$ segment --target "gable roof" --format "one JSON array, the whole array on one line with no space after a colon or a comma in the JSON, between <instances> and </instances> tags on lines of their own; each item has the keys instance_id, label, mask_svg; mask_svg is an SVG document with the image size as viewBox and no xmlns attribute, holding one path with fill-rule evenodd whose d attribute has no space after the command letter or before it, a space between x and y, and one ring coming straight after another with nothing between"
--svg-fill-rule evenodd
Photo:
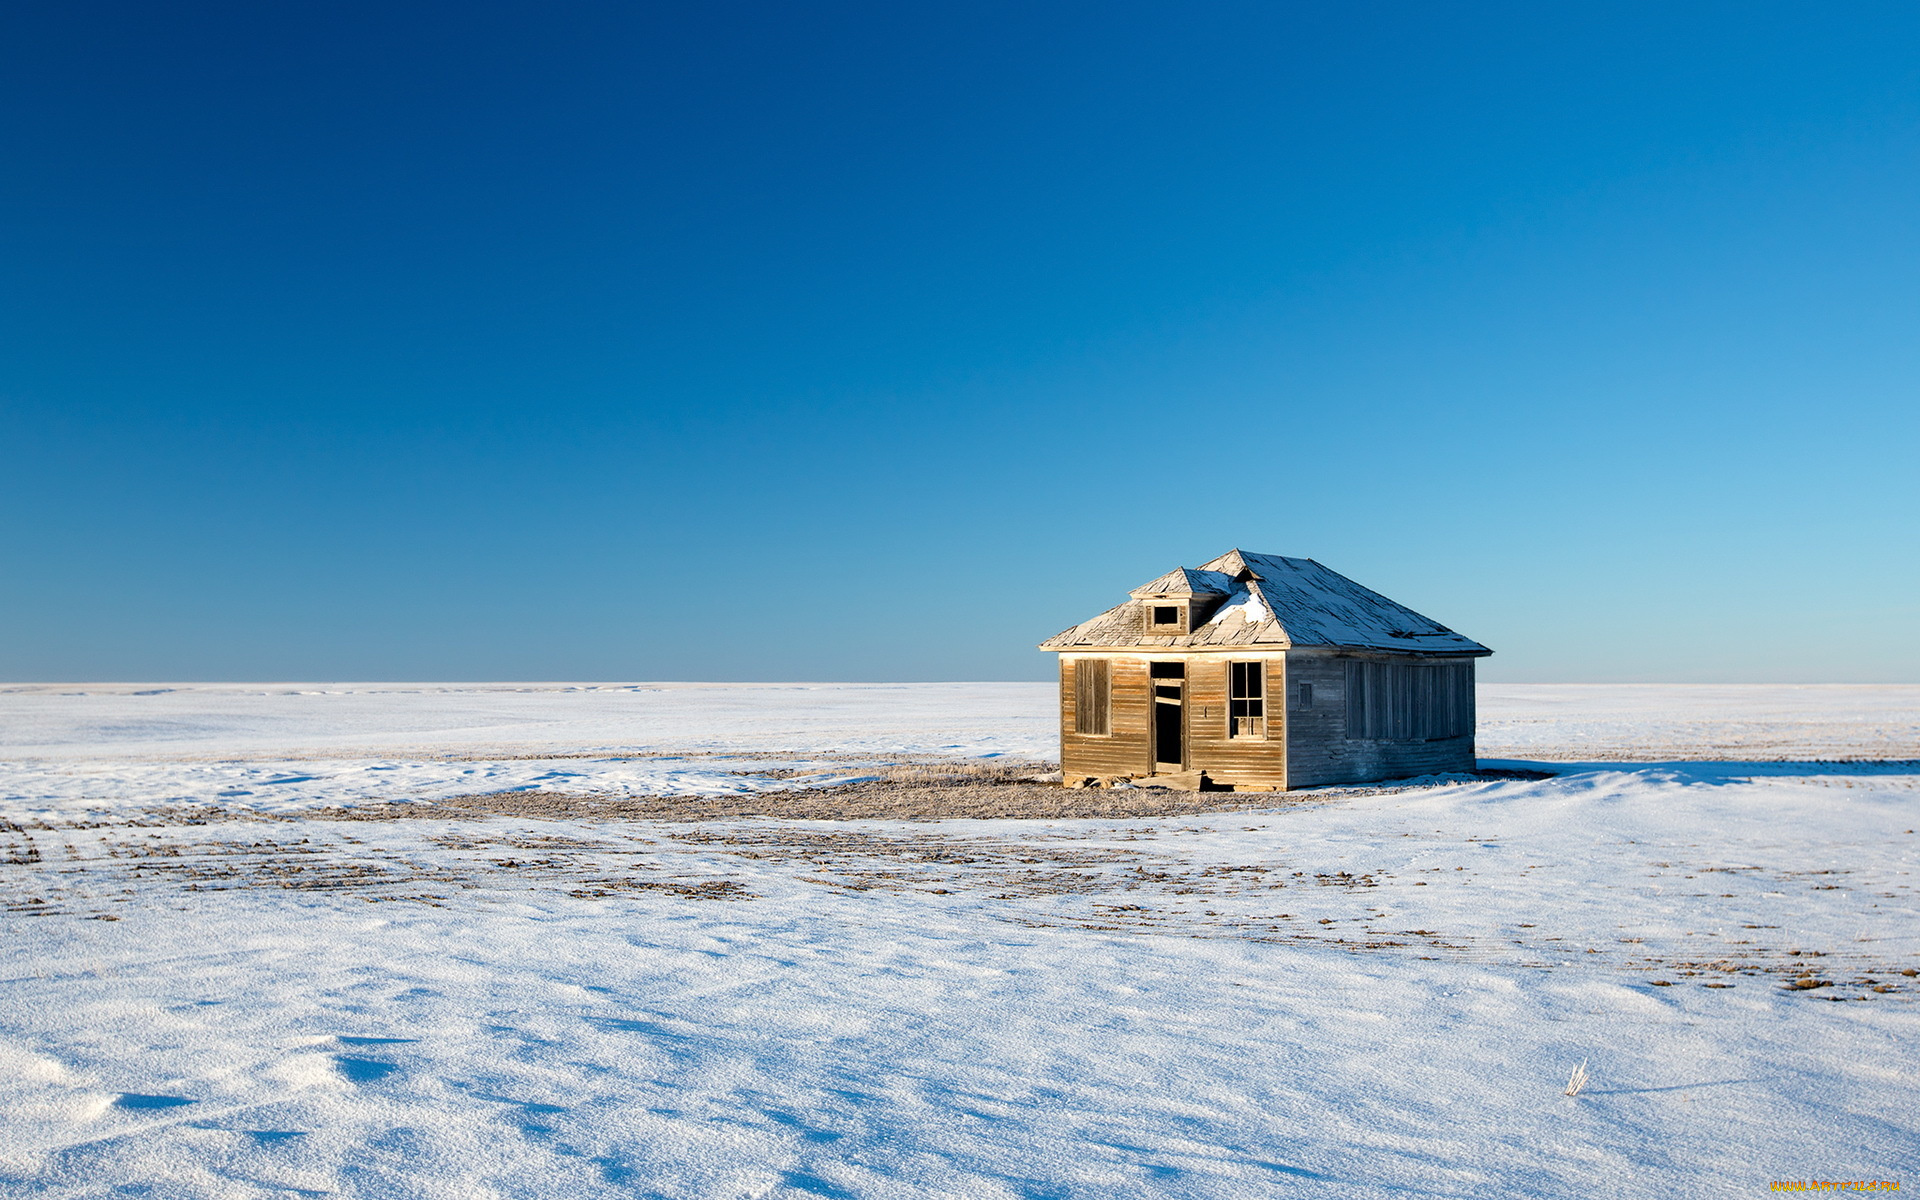
<instances>
[{"instance_id":1,"label":"gable roof","mask_svg":"<svg viewBox=\"0 0 1920 1200\"><path fill-rule=\"evenodd\" d=\"M1040 649L1058 651L1086 647L1198 648L1243 646L1279 649L1297 646L1340 647L1414 653L1488 655L1492 650L1309 559L1251 553L1235 549L1195 569L1179 568L1133 591L1131 600L1042 642ZM1186 594L1222 598L1203 625L1186 635L1148 634L1142 616L1145 596Z\"/></svg>"}]
</instances>

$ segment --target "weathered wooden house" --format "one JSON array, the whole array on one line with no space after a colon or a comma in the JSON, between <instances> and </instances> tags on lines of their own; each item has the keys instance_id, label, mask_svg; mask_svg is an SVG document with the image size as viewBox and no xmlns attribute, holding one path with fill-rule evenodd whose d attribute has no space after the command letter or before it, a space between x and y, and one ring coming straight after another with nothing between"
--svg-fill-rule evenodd
<instances>
[{"instance_id":1,"label":"weathered wooden house","mask_svg":"<svg viewBox=\"0 0 1920 1200\"><path fill-rule=\"evenodd\" d=\"M1232 551L1196 569L1178 568L1131 592L1129 600L1040 644L1059 655L1063 776L1070 785L1127 778L1184 787L1297 788L1475 768L1474 661L1491 650L1311 560Z\"/></svg>"}]
</instances>

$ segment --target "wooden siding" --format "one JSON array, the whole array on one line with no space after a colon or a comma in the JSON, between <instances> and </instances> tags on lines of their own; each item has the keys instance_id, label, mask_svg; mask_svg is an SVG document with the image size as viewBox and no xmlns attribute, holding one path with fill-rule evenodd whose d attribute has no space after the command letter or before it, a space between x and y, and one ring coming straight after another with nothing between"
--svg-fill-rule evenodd
<instances>
[{"instance_id":1,"label":"wooden siding","mask_svg":"<svg viewBox=\"0 0 1920 1200\"><path fill-rule=\"evenodd\" d=\"M1281 654L1145 654L1101 656L1062 655L1060 683L1062 767L1066 779L1140 777L1154 773L1152 736L1153 682L1149 674L1152 661L1181 661L1185 667L1184 702L1186 766L1220 784L1298 788L1399 778L1428 773L1472 770L1476 764L1471 718L1464 736L1429 740L1350 739L1346 736L1348 663L1354 660L1459 664L1471 674L1472 660L1378 655L1298 649ZM1229 662L1258 660L1265 664L1266 739L1229 737ZM1077 733L1076 664L1084 658L1104 658L1109 666L1109 735ZM1301 704L1301 684L1312 686L1312 703Z\"/></svg>"},{"instance_id":2,"label":"wooden siding","mask_svg":"<svg viewBox=\"0 0 1920 1200\"><path fill-rule=\"evenodd\" d=\"M1206 772L1213 781L1228 784L1285 787L1287 750L1282 661L1278 655L1170 655L1109 656L1111 734L1100 736L1077 733L1077 664L1090 656L1062 656L1060 684L1062 771L1067 780L1153 774L1151 729L1153 680L1148 676L1152 661L1180 661L1185 665L1184 702L1186 768ZM1228 714L1228 662L1261 661L1266 665L1266 739L1230 738Z\"/></svg>"},{"instance_id":3,"label":"wooden siding","mask_svg":"<svg viewBox=\"0 0 1920 1200\"><path fill-rule=\"evenodd\" d=\"M1145 658L1108 657L1110 686L1109 734L1105 736L1077 734L1075 671L1079 657L1061 656L1061 756L1063 777L1069 781L1090 777L1143 776L1152 773L1150 730L1151 690Z\"/></svg>"},{"instance_id":4,"label":"wooden siding","mask_svg":"<svg viewBox=\"0 0 1920 1200\"><path fill-rule=\"evenodd\" d=\"M1470 663L1392 663L1350 658L1345 660L1346 735L1402 741L1458 737L1472 730L1472 668Z\"/></svg>"},{"instance_id":5,"label":"wooden siding","mask_svg":"<svg viewBox=\"0 0 1920 1200\"><path fill-rule=\"evenodd\" d=\"M1193 770L1204 770L1214 782L1279 787L1286 785L1286 745L1284 715L1274 688L1283 676L1280 659L1257 655L1235 656L1187 656L1188 767ZM1229 737L1229 666L1231 661L1261 661L1265 664L1267 731L1266 739Z\"/></svg>"},{"instance_id":6,"label":"wooden siding","mask_svg":"<svg viewBox=\"0 0 1920 1200\"><path fill-rule=\"evenodd\" d=\"M1463 663L1469 674L1467 693L1471 698L1472 659L1454 658L1406 658L1295 649L1287 654L1288 787L1297 788L1398 778L1429 773L1473 770L1476 765L1472 713L1468 714L1468 732L1462 736L1425 741L1373 739L1350 739L1346 737L1347 663L1354 659L1400 662ZM1300 705L1299 684L1312 684L1313 701L1309 707Z\"/></svg>"}]
</instances>

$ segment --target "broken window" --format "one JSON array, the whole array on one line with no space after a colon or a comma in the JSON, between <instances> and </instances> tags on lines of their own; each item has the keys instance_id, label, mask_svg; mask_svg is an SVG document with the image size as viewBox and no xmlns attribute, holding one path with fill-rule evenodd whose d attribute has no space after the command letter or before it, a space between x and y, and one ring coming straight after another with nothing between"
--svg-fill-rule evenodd
<instances>
[{"instance_id":1,"label":"broken window","mask_svg":"<svg viewBox=\"0 0 1920 1200\"><path fill-rule=\"evenodd\" d=\"M1231 662L1229 666L1229 737L1262 739L1266 736L1264 705L1265 694L1264 679L1264 664L1260 662Z\"/></svg>"},{"instance_id":2,"label":"broken window","mask_svg":"<svg viewBox=\"0 0 1920 1200\"><path fill-rule=\"evenodd\" d=\"M1177 629L1181 623L1179 606L1171 605L1157 605L1152 607L1152 624L1156 627L1172 627Z\"/></svg>"},{"instance_id":3,"label":"broken window","mask_svg":"<svg viewBox=\"0 0 1920 1200\"><path fill-rule=\"evenodd\" d=\"M1107 659L1085 658L1074 662L1075 706L1075 731L1081 734L1105 736L1110 734L1110 680L1109 663Z\"/></svg>"}]
</instances>

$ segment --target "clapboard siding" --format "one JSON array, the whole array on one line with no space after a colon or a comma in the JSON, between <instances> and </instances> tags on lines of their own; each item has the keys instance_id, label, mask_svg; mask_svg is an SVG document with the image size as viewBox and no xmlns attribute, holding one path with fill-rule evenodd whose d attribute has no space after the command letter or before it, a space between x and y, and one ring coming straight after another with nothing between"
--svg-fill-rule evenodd
<instances>
[{"instance_id":1,"label":"clapboard siding","mask_svg":"<svg viewBox=\"0 0 1920 1200\"><path fill-rule=\"evenodd\" d=\"M1110 734L1105 736L1077 734L1075 674L1079 658L1062 657L1061 664L1061 738L1063 775L1067 780L1143 775L1152 771L1149 729L1151 691L1146 659L1116 657L1109 660L1110 682Z\"/></svg>"},{"instance_id":2,"label":"clapboard siding","mask_svg":"<svg viewBox=\"0 0 1920 1200\"><path fill-rule=\"evenodd\" d=\"M1417 663L1464 662L1471 677L1472 659L1360 655L1296 650L1288 654L1287 668L1289 717L1288 787L1296 788L1404 777L1428 773L1472 770L1476 764L1471 720L1464 736L1424 741L1395 741L1346 738L1347 662L1352 659ZM1300 684L1312 685L1312 704L1301 704Z\"/></svg>"},{"instance_id":3,"label":"clapboard siding","mask_svg":"<svg viewBox=\"0 0 1920 1200\"><path fill-rule=\"evenodd\" d=\"M1083 656L1062 657L1060 680L1062 770L1068 780L1146 776L1154 772L1150 731L1152 706L1151 661L1178 659L1184 663L1187 766L1219 784L1299 788L1474 769L1473 735L1424 741L1346 738L1348 662L1357 658L1380 662L1382 656L1296 649L1283 655L1154 654L1107 657L1110 680L1110 735L1078 734L1076 673ZM1266 739L1229 737L1229 662L1257 660L1266 664ZM1409 656L1390 660L1412 664L1462 662L1456 658ZM1311 685L1312 699L1303 703L1302 684Z\"/></svg>"},{"instance_id":4,"label":"clapboard siding","mask_svg":"<svg viewBox=\"0 0 1920 1200\"><path fill-rule=\"evenodd\" d=\"M1281 659L1259 655L1228 656L1196 655L1187 660L1188 757L1190 769L1204 770L1213 782L1279 787L1285 784L1286 747L1284 713L1277 703ZM1262 661L1266 668L1267 737L1263 739L1229 737L1229 664L1234 661Z\"/></svg>"}]
</instances>

